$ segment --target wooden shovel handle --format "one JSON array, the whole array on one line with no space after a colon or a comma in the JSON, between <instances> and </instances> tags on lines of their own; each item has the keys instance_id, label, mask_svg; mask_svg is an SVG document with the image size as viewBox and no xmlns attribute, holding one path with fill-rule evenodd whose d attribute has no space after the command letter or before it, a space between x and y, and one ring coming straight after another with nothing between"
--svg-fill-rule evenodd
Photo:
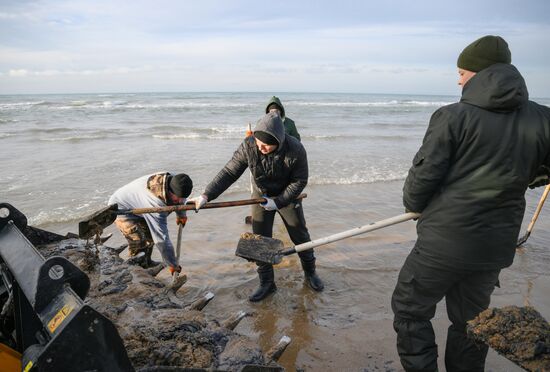
<instances>
[{"instance_id":1,"label":"wooden shovel handle","mask_svg":"<svg viewBox=\"0 0 550 372\"><path fill-rule=\"evenodd\" d=\"M115 214L135 214L158 213L179 211L186 210L195 210L195 203L188 203L190 204L161 207L142 208L132 209L118 210ZM251 205L256 204L263 203L267 200L264 198L254 198L252 199L248 199L231 201L206 203L201 209L205 209L220 208L238 206ZM300 200L307 197L307 194L303 193L298 196L295 200Z\"/></svg>"},{"instance_id":2,"label":"wooden shovel handle","mask_svg":"<svg viewBox=\"0 0 550 372\"><path fill-rule=\"evenodd\" d=\"M537 220L540 213L550 190L550 184L545 187L543 194L542 194L534 214L528 226L527 231L530 233L532 230L536 221Z\"/></svg>"}]
</instances>

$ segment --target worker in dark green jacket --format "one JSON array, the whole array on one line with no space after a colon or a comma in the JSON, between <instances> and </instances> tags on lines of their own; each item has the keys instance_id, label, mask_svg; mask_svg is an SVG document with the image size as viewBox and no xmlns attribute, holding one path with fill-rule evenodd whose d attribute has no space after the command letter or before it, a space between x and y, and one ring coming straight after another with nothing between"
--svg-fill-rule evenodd
<instances>
[{"instance_id":1,"label":"worker in dark green jacket","mask_svg":"<svg viewBox=\"0 0 550 372\"><path fill-rule=\"evenodd\" d=\"M543 165L550 165L550 108L529 101L527 88L521 75L511 63L511 53L505 40L497 36L485 36L468 45L458 57L459 85L463 88L460 102L439 108L432 116L421 147L415 156L404 185L403 200L407 210L421 213L417 226L418 239L401 269L392 298L398 352L404 369L408 371L436 371L438 353L431 321L435 313L437 303L445 296L447 312L451 324L448 330L445 358L446 371L483 371L487 350L486 346L476 345L465 336L466 323L488 307L501 270L512 264L525 208L524 193Z\"/></svg>"},{"instance_id":2,"label":"worker in dark green jacket","mask_svg":"<svg viewBox=\"0 0 550 372\"><path fill-rule=\"evenodd\" d=\"M276 112L280 116L283 121L284 128L286 133L300 141L301 139L297 129L294 121L286 116L285 110L283 105L279 98L273 95L269 101L266 106L265 112L266 114L270 112Z\"/></svg>"}]
</instances>

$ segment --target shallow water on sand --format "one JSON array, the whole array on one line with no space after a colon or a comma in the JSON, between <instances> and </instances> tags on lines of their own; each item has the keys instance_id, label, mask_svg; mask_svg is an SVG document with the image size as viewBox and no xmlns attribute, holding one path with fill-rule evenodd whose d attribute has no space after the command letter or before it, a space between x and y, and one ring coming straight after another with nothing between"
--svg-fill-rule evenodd
<instances>
[{"instance_id":1,"label":"shallow water on sand","mask_svg":"<svg viewBox=\"0 0 550 372\"><path fill-rule=\"evenodd\" d=\"M297 256L289 256L276 266L275 273L278 292L259 304L252 304L246 299L258 284L255 265L234 255L239 235L251 228L243 222L249 207L239 207L189 213L189 221L184 231L181 263L190 279L177 295L190 301L207 291L212 291L216 296L204 311L218 318L243 310L254 314L240 323L236 330L257 339L263 350L267 350L285 334L293 339L279 362L290 371L301 368L313 371L344 370L377 370L401 371L395 346L390 300L399 270L415 240L415 225L412 221L320 247L316 248L318 271L326 286L325 292L315 293L306 286ZM395 181L382 184L308 187L304 208L312 239L318 238L403 213L400 201L402 182ZM501 288L496 288L490 306L519 305L531 304L548 319L550 318L550 277L546 271L550 262L550 218L542 214L524 249L519 250L513 266L503 270L500 278ZM444 302L438 305L434 325L441 358L444 354L447 320ZM520 371L521 369L491 351L487 363L487 371ZM534 211L541 190L530 190L527 194L528 207L523 232ZM283 225L277 217L273 235L290 245ZM114 235L108 243L115 246L124 242L120 234L111 228ZM234 194L231 198L246 198L247 194ZM171 239L176 240L175 223ZM445 370L442 358L439 370Z\"/></svg>"}]
</instances>

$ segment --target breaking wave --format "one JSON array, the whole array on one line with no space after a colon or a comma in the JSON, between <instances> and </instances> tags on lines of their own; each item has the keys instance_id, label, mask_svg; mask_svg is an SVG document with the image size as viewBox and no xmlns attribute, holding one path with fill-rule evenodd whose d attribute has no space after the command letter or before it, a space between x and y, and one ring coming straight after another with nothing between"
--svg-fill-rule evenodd
<instances>
[{"instance_id":1,"label":"breaking wave","mask_svg":"<svg viewBox=\"0 0 550 372\"><path fill-rule=\"evenodd\" d=\"M366 184L386 182L399 181L404 180L407 174L406 172L402 174L389 173L391 174L360 175L355 174L348 177L327 177L324 175L312 175L309 179L308 184L315 185L345 185Z\"/></svg>"},{"instance_id":2,"label":"breaking wave","mask_svg":"<svg viewBox=\"0 0 550 372\"><path fill-rule=\"evenodd\" d=\"M96 140L108 138L108 136L103 134L95 134L93 135L79 135L63 137L44 138L40 138L40 141L59 142L76 142L92 140Z\"/></svg>"},{"instance_id":3,"label":"breaking wave","mask_svg":"<svg viewBox=\"0 0 550 372\"><path fill-rule=\"evenodd\" d=\"M398 107L402 108L411 107L438 107L454 103L454 101L427 101L405 100L390 100L388 101L377 101L355 102L307 102L294 102L291 104L298 106L308 106L331 107Z\"/></svg>"}]
</instances>

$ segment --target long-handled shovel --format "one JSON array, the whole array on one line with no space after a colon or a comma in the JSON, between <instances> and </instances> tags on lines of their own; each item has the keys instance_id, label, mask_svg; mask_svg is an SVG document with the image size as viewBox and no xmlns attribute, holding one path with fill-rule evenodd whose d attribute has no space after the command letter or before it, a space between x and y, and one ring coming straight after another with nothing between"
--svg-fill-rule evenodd
<instances>
[{"instance_id":1,"label":"long-handled shovel","mask_svg":"<svg viewBox=\"0 0 550 372\"><path fill-rule=\"evenodd\" d=\"M409 212L360 227L294 246L295 247L285 248L282 241L277 239L269 238L254 234L246 233L241 236L237 246L236 255L249 260L271 264L277 264L281 262L283 257L292 254L307 250L316 247L354 236L362 234L406 221L419 217L421 214Z\"/></svg>"},{"instance_id":2,"label":"long-handled shovel","mask_svg":"<svg viewBox=\"0 0 550 372\"><path fill-rule=\"evenodd\" d=\"M160 207L143 208L129 209L119 209L117 204L110 205L94 213L84 220L79 222L79 237L82 239L88 239L102 232L104 228L112 224L118 215L133 214L159 213L186 210L195 210L195 203L187 203L189 204ZM221 202L216 202L206 203L201 209L208 209L241 206L264 203L267 200L264 198L249 199ZM296 199L299 200L308 196L304 193L299 195Z\"/></svg>"},{"instance_id":3,"label":"long-handled shovel","mask_svg":"<svg viewBox=\"0 0 550 372\"><path fill-rule=\"evenodd\" d=\"M550 191L550 184L545 187L545 188L543 193L540 199L534 214L529 224L526 232L525 235L518 240L516 247L519 247L525 243L529 237L536 221L541 211L547 197Z\"/></svg>"}]
</instances>

